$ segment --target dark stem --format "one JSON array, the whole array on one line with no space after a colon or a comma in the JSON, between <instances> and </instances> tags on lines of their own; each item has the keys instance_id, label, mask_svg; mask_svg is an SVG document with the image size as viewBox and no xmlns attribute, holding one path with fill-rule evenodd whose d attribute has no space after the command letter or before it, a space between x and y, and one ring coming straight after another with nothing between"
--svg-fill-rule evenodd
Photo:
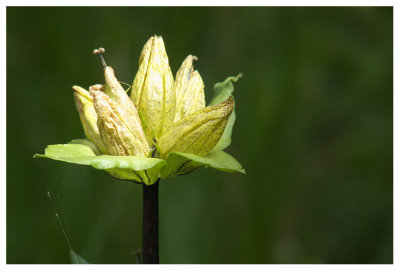
<instances>
[{"instance_id":1,"label":"dark stem","mask_svg":"<svg viewBox=\"0 0 400 271\"><path fill-rule=\"evenodd\" d=\"M159 222L158 209L158 194L159 180L155 184L151 185L147 185L143 184L143 232L142 230L143 262L145 264L159 264L159 243L158 226Z\"/></svg>"}]
</instances>

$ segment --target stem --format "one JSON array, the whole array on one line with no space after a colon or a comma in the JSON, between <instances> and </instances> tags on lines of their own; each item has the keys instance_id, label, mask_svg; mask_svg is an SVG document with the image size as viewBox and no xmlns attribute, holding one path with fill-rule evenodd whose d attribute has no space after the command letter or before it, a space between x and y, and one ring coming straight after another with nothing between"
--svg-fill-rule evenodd
<instances>
[{"instance_id":1,"label":"stem","mask_svg":"<svg viewBox=\"0 0 400 271\"><path fill-rule=\"evenodd\" d=\"M142 231L143 261L144 264L159 264L159 243L158 226L159 222L158 209L158 193L159 181L158 181L152 185L147 185L143 184L143 227Z\"/></svg>"}]
</instances>

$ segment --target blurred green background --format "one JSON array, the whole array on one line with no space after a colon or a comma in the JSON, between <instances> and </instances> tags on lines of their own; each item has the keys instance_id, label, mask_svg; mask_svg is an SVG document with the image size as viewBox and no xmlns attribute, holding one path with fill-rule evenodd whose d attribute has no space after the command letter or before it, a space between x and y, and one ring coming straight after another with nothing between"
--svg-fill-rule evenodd
<instances>
[{"instance_id":1,"label":"blurred green background","mask_svg":"<svg viewBox=\"0 0 400 271\"><path fill-rule=\"evenodd\" d=\"M32 159L33 154L42 153L47 145L67 142L84 136L73 100L71 85L77 84L84 87L103 82L102 69L98 59L92 55L93 48L106 47L106 62L114 68L120 81L131 83L138 67L138 59L141 49L149 37L155 34L163 36L174 76L185 56L192 53L200 59L195 65L203 77L207 102L211 97L213 84L242 71L245 75L235 85L237 119L233 134L233 144L226 150L242 163L248 174L230 174L203 168L185 176L161 181L160 187L160 263L393 263L393 125L393 9L389 7L328 7L182 8L91 7L73 8L25 8L7 7L7 263L69 263L68 246L55 215L59 212L71 236L73 248L91 263L135 263L135 257L130 253L141 246L142 186L132 183L114 180L105 173L91 168L42 159ZM46 194L51 193L56 211Z\"/></svg>"}]
</instances>

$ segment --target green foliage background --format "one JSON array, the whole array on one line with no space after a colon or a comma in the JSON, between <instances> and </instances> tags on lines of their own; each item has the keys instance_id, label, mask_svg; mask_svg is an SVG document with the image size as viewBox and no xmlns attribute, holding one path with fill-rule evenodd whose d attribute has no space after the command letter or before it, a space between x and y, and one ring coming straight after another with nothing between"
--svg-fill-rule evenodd
<instances>
[{"instance_id":1,"label":"green foliage background","mask_svg":"<svg viewBox=\"0 0 400 271\"><path fill-rule=\"evenodd\" d=\"M235 84L236 110L237 115L232 144L227 150L242 163L248 174L230 174L208 169L200 169L189 175L163 181L160 186L160 262L165 263L391 263L393 250L393 149L393 12L392 8L359 7L293 8L266 7L244 8L137 8L133 7L99 8L23 8L7 7L7 263L69 263L68 246L56 218L51 202L46 195L49 190L58 213L64 218L72 238L73 249L91 263L135 263L135 256L130 253L141 246L141 185L114 180L105 173L87 167L40 159L32 159L33 154L42 153L47 145L67 142L84 136L74 104L71 86L77 84L84 87L103 82L102 69L98 59L92 55L92 49L102 46L106 48L105 58L121 81L131 83L137 70L140 50L151 35L163 35L174 75L188 53L199 57L195 65L205 81L207 102L211 97L213 84L242 71L245 75Z\"/></svg>"}]
</instances>

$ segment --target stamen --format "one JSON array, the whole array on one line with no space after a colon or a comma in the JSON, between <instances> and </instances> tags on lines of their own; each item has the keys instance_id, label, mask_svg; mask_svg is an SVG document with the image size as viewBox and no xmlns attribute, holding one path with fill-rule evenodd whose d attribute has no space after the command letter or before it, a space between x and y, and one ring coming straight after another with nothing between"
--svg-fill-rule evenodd
<instances>
[{"instance_id":1,"label":"stamen","mask_svg":"<svg viewBox=\"0 0 400 271\"><path fill-rule=\"evenodd\" d=\"M97 48L99 49L94 49L93 52L94 55L98 55L101 61L103 68L106 68L107 66L107 65L102 55L102 53L105 53L105 49L103 48Z\"/></svg>"}]
</instances>

